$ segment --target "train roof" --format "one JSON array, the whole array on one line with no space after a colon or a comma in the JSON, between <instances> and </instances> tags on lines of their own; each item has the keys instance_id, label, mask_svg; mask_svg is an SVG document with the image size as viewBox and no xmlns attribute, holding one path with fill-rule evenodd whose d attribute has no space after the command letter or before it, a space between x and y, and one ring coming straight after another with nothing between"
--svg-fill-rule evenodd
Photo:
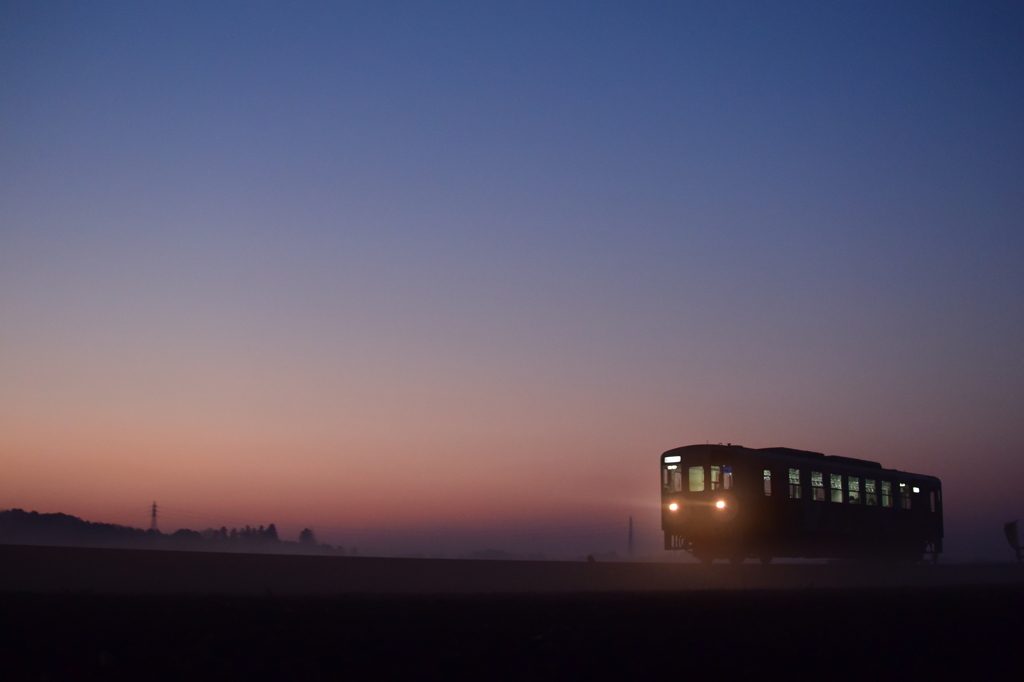
<instances>
[{"instance_id":1,"label":"train roof","mask_svg":"<svg viewBox=\"0 0 1024 682\"><path fill-rule=\"evenodd\" d=\"M769 455L779 455L793 457L800 457L812 459L826 460L837 463L873 468L883 468L880 463L873 461L834 455L831 456L816 452L799 450L790 448L780 447L765 448L752 449L759 453Z\"/></svg>"},{"instance_id":2,"label":"train roof","mask_svg":"<svg viewBox=\"0 0 1024 682\"><path fill-rule=\"evenodd\" d=\"M889 471L897 471L902 474L932 479L936 477L891 469L886 469L878 462L841 456L827 455L822 453L783 447L753 448L748 448L738 445L718 443L720 444L703 444L684 446L667 451L664 455L672 453L678 450L688 450L692 448L706 448L723 449L745 451L742 453L755 456L786 457L816 460L839 465L852 466Z\"/></svg>"}]
</instances>

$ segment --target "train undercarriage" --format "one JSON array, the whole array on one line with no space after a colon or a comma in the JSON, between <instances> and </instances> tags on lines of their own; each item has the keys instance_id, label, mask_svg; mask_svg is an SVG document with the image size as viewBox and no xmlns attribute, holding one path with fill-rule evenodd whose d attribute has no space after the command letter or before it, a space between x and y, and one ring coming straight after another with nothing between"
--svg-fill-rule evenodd
<instances>
[{"instance_id":1,"label":"train undercarriage","mask_svg":"<svg viewBox=\"0 0 1024 682\"><path fill-rule=\"evenodd\" d=\"M693 539L684 535L665 532L665 550L686 551L704 564L711 564L717 559L722 559L734 564L742 564L748 559L754 559L765 565L769 564L776 558L818 559L923 563L936 563L942 550L941 542L910 542L898 539L883 541L876 539L858 542L843 538L824 540L793 539L788 541L749 541L738 538L706 537Z\"/></svg>"}]
</instances>

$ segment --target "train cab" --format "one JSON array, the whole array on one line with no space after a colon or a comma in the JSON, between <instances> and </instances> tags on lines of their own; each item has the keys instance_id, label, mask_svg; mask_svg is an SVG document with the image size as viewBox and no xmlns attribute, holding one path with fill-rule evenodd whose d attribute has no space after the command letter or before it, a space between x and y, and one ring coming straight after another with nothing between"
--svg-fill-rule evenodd
<instances>
[{"instance_id":1,"label":"train cab","mask_svg":"<svg viewBox=\"0 0 1024 682\"><path fill-rule=\"evenodd\" d=\"M697 545L729 553L730 545L736 545L744 520L739 513L745 504L743 491L737 488L737 469L746 469L741 457L739 462L726 450L715 450L698 446L670 451L662 457L662 521L666 534L667 549L682 549L693 551Z\"/></svg>"}]
</instances>

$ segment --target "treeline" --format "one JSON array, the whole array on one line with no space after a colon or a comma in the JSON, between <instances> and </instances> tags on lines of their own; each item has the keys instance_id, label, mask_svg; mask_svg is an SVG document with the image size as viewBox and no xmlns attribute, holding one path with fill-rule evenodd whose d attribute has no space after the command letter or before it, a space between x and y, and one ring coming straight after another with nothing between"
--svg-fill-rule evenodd
<instances>
[{"instance_id":1,"label":"treeline","mask_svg":"<svg viewBox=\"0 0 1024 682\"><path fill-rule=\"evenodd\" d=\"M346 548L317 543L313 530L306 528L301 532L297 541L280 540L275 524L256 527L208 529L201 531L180 529L168 535L153 529L146 530L114 524L90 522L68 514L28 512L20 509L0 510L0 544L17 544L127 548L171 549L201 551L288 553L346 555Z\"/></svg>"}]
</instances>

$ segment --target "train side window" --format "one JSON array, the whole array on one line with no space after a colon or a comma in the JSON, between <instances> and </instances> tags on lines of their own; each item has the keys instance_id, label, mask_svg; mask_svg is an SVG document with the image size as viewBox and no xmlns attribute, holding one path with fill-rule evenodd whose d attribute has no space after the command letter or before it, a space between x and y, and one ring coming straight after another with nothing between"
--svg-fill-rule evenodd
<instances>
[{"instance_id":1,"label":"train side window","mask_svg":"<svg viewBox=\"0 0 1024 682\"><path fill-rule=\"evenodd\" d=\"M930 508L931 512L936 512L936 495L935 491L929 491L930 504Z\"/></svg>"},{"instance_id":2,"label":"train side window","mask_svg":"<svg viewBox=\"0 0 1024 682\"><path fill-rule=\"evenodd\" d=\"M865 504L868 506L877 506L878 502L877 497L876 483L875 480L869 479L865 479Z\"/></svg>"},{"instance_id":3,"label":"train side window","mask_svg":"<svg viewBox=\"0 0 1024 682\"><path fill-rule=\"evenodd\" d=\"M731 466L724 466L722 473L722 487L727 490L732 488L733 477L732 468Z\"/></svg>"},{"instance_id":4,"label":"train side window","mask_svg":"<svg viewBox=\"0 0 1024 682\"><path fill-rule=\"evenodd\" d=\"M891 482L885 481L881 481L881 489L882 507L892 507L893 505Z\"/></svg>"},{"instance_id":5,"label":"train side window","mask_svg":"<svg viewBox=\"0 0 1024 682\"><path fill-rule=\"evenodd\" d=\"M842 490L842 479L841 475L835 474L830 474L831 501L834 502L842 503L843 499Z\"/></svg>"},{"instance_id":6,"label":"train side window","mask_svg":"<svg viewBox=\"0 0 1024 682\"><path fill-rule=\"evenodd\" d=\"M692 492L698 492L704 490L705 483L704 470L703 466L693 466L689 468L689 490Z\"/></svg>"},{"instance_id":7,"label":"train side window","mask_svg":"<svg viewBox=\"0 0 1024 682\"><path fill-rule=\"evenodd\" d=\"M812 499L815 501L825 501L825 493L822 473L811 471Z\"/></svg>"},{"instance_id":8,"label":"train side window","mask_svg":"<svg viewBox=\"0 0 1024 682\"><path fill-rule=\"evenodd\" d=\"M711 466L710 469L711 474L710 487L711 490L716 490L722 487L721 476L721 468L718 466Z\"/></svg>"},{"instance_id":9,"label":"train side window","mask_svg":"<svg viewBox=\"0 0 1024 682\"><path fill-rule=\"evenodd\" d=\"M765 496L771 496L771 471L767 469L763 470L764 486L764 492Z\"/></svg>"},{"instance_id":10,"label":"train side window","mask_svg":"<svg viewBox=\"0 0 1024 682\"><path fill-rule=\"evenodd\" d=\"M911 509L911 500L910 489L908 485L904 483L899 483L900 506L904 509Z\"/></svg>"},{"instance_id":11,"label":"train side window","mask_svg":"<svg viewBox=\"0 0 1024 682\"><path fill-rule=\"evenodd\" d=\"M801 497L800 470L796 469L790 468L788 473L789 475L789 496L793 499L798 499Z\"/></svg>"},{"instance_id":12,"label":"train side window","mask_svg":"<svg viewBox=\"0 0 1024 682\"><path fill-rule=\"evenodd\" d=\"M850 504L860 504L861 499L860 494L860 481L859 477L848 477L848 500Z\"/></svg>"}]
</instances>

